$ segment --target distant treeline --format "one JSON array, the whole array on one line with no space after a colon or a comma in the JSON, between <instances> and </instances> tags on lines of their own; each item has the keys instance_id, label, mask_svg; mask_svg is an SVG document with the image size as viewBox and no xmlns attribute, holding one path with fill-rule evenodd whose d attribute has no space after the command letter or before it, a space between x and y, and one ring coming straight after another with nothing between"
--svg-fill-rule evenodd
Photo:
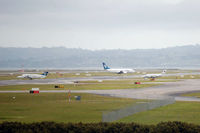
<instances>
[{"instance_id":1,"label":"distant treeline","mask_svg":"<svg viewBox=\"0 0 200 133\"><path fill-rule=\"evenodd\" d=\"M180 122L162 122L156 125L144 125L133 123L85 123L87 124L79 123L66 123L68 124L62 123L49 122L31 123L29 124L17 122L4 122L0 124L0 133L199 133L200 131L200 127L199 125L191 124Z\"/></svg>"},{"instance_id":2,"label":"distant treeline","mask_svg":"<svg viewBox=\"0 0 200 133\"><path fill-rule=\"evenodd\" d=\"M156 67L161 67L161 68L165 67L169 68L170 67L200 67L200 45L190 45L186 46L174 47L159 49L144 49L124 50L120 49L110 50L94 50L96 51L82 49L58 47L50 48L42 47L44 48L11 48L13 47L4 48L0 47L0 68L60 68L102 68L102 62L106 62L110 67L128 67L133 68Z\"/></svg>"}]
</instances>

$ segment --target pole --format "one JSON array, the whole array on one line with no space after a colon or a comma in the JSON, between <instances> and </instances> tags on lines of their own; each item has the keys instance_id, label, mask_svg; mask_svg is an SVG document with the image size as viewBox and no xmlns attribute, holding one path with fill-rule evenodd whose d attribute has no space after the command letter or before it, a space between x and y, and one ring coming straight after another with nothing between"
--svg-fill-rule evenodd
<instances>
[{"instance_id":1,"label":"pole","mask_svg":"<svg viewBox=\"0 0 200 133\"><path fill-rule=\"evenodd\" d=\"M71 100L71 92L69 88L68 95L69 103Z\"/></svg>"}]
</instances>

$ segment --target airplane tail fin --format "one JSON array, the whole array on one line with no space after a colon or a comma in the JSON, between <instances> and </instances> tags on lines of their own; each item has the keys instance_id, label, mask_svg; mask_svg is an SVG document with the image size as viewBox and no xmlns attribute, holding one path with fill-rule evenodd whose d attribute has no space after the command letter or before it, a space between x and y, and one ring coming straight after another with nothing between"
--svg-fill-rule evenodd
<instances>
[{"instance_id":1,"label":"airplane tail fin","mask_svg":"<svg viewBox=\"0 0 200 133\"><path fill-rule=\"evenodd\" d=\"M103 63L104 70L111 69L106 65L107 64L103 62L102 65Z\"/></svg>"},{"instance_id":2,"label":"airplane tail fin","mask_svg":"<svg viewBox=\"0 0 200 133\"><path fill-rule=\"evenodd\" d=\"M40 75L44 75L47 76L48 74L48 72L44 72L44 73Z\"/></svg>"}]
</instances>

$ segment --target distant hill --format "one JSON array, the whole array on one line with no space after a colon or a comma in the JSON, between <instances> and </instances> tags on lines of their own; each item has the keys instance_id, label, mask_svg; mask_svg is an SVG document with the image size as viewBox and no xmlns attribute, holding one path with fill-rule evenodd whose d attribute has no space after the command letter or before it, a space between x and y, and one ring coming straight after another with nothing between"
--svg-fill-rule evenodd
<instances>
[{"instance_id":1,"label":"distant hill","mask_svg":"<svg viewBox=\"0 0 200 133\"><path fill-rule=\"evenodd\" d=\"M103 60L110 66L115 67L128 67L132 68L157 67L200 67L200 45L189 45L185 46L174 47L159 49L145 49L123 50L119 49L113 50L97 50L95 51L82 49L70 48L59 47L49 48L43 47L45 48L11 48L13 47L4 48L0 47L0 68L21 68L23 64L24 68L86 68L101 68Z\"/></svg>"}]
</instances>

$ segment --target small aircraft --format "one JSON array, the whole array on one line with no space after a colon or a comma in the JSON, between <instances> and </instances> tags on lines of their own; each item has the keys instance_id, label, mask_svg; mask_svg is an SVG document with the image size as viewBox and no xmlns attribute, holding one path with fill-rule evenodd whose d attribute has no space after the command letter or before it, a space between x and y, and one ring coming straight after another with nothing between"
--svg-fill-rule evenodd
<instances>
[{"instance_id":1,"label":"small aircraft","mask_svg":"<svg viewBox=\"0 0 200 133\"><path fill-rule=\"evenodd\" d=\"M34 78L45 78L48 74L48 72L44 72L43 74L22 74L21 76L17 76L17 78L27 78L32 80Z\"/></svg>"},{"instance_id":2,"label":"small aircraft","mask_svg":"<svg viewBox=\"0 0 200 133\"><path fill-rule=\"evenodd\" d=\"M133 72L131 73L135 72L135 70L126 68L118 68L112 69L107 66L106 63L103 62L103 64L102 62L104 70L106 70L110 72L113 72L119 74L128 73Z\"/></svg>"},{"instance_id":3,"label":"small aircraft","mask_svg":"<svg viewBox=\"0 0 200 133\"><path fill-rule=\"evenodd\" d=\"M154 79L158 77L160 77L167 72L165 71L167 70L163 70L163 72L158 74L148 74L141 76L144 78L149 78Z\"/></svg>"}]
</instances>

